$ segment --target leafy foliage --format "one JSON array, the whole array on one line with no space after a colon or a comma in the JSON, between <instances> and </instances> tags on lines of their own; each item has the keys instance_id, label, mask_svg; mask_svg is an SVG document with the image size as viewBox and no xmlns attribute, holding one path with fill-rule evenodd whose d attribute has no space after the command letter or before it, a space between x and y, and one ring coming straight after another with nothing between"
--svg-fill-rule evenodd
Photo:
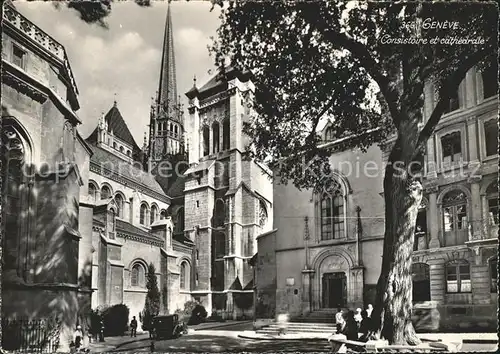
<instances>
[{"instance_id":1,"label":"leafy foliage","mask_svg":"<svg viewBox=\"0 0 500 354\"><path fill-rule=\"evenodd\" d=\"M141 317L143 330L150 330L152 321L153 318L159 314L160 310L160 305L161 297L155 272L156 272L154 264L150 263L148 267L147 280L146 286L148 291L146 295L145 306Z\"/></svg>"},{"instance_id":2,"label":"leafy foliage","mask_svg":"<svg viewBox=\"0 0 500 354\"><path fill-rule=\"evenodd\" d=\"M123 304L118 304L112 306L99 308L98 311L93 313L95 324L97 325L96 329L100 330L100 325L97 324L98 317L101 317L104 325L104 332L105 336L121 336L127 331L128 327L129 309L127 305Z\"/></svg>"},{"instance_id":3,"label":"leafy foliage","mask_svg":"<svg viewBox=\"0 0 500 354\"><path fill-rule=\"evenodd\" d=\"M353 136L341 144L339 148L366 148L374 143L382 141L400 125L410 111L421 118L423 82L431 80L440 88L440 99L447 101L453 88L458 86L465 73L460 67L470 67L482 60L493 61L496 41L496 9L492 4L462 3L389 4L372 2L365 4L326 2L305 3L301 2L231 2L222 12L222 24L211 50L223 75L228 57L233 66L251 69L255 86L254 116L243 127L251 138L252 151L258 159L267 161L272 169L279 170L282 183L292 181L299 188L315 187L329 183L328 177L330 169L328 158L332 149L317 148L321 141L316 131L321 119L327 116L333 118L334 137L338 139ZM410 45L384 44L382 38L402 39L414 37L429 41L434 37L445 38L451 36L459 38L484 39L484 44L456 45ZM459 21L459 27L451 33L449 29L430 29L417 32L405 24L425 19ZM433 119L420 135L419 146L414 141L413 156L421 149L437 123ZM358 134L379 127L376 133L360 135ZM303 161L312 161L305 169Z\"/></svg>"}]
</instances>

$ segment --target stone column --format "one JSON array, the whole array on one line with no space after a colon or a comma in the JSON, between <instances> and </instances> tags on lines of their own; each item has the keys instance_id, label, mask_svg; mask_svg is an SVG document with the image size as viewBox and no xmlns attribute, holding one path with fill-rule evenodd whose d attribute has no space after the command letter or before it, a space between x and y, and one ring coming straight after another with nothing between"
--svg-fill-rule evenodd
<instances>
[{"instance_id":1,"label":"stone column","mask_svg":"<svg viewBox=\"0 0 500 354\"><path fill-rule=\"evenodd\" d=\"M471 215L469 217L469 224L473 228L469 234L469 242L471 237L475 240L481 239L482 224L481 205L480 187L479 183L481 180L481 176L472 176L467 180L471 185L471 198L472 198L470 207L471 211Z\"/></svg>"},{"instance_id":2,"label":"stone column","mask_svg":"<svg viewBox=\"0 0 500 354\"><path fill-rule=\"evenodd\" d=\"M440 248L440 242L438 237L440 220L439 219L439 212L437 202L437 193L438 189L435 185L435 187L428 188L429 196L429 215L430 235L429 248Z\"/></svg>"},{"instance_id":3,"label":"stone column","mask_svg":"<svg viewBox=\"0 0 500 354\"><path fill-rule=\"evenodd\" d=\"M435 157L435 140L433 135L432 137L428 139L427 144L427 164L425 167L424 171L427 175L428 178L436 178L437 176L437 163Z\"/></svg>"},{"instance_id":4,"label":"stone column","mask_svg":"<svg viewBox=\"0 0 500 354\"><path fill-rule=\"evenodd\" d=\"M488 239L493 237L491 236L490 235L490 223L489 208L487 199L485 194L481 195L480 194L482 209L482 214L481 233L482 231L481 239ZM497 235L492 236L496 238Z\"/></svg>"},{"instance_id":5,"label":"stone column","mask_svg":"<svg viewBox=\"0 0 500 354\"><path fill-rule=\"evenodd\" d=\"M479 149L477 137L478 137L477 120L477 116L472 116L467 118L467 137L468 157L469 167L479 164Z\"/></svg>"},{"instance_id":6,"label":"stone column","mask_svg":"<svg viewBox=\"0 0 500 354\"><path fill-rule=\"evenodd\" d=\"M124 199L123 202L122 206L123 210L122 211L122 216L120 216L124 219L128 219L130 216L130 204L131 206L130 200Z\"/></svg>"},{"instance_id":7,"label":"stone column","mask_svg":"<svg viewBox=\"0 0 500 354\"><path fill-rule=\"evenodd\" d=\"M311 277L315 270L307 269L306 265L306 269L302 270L302 307L301 305L302 311L302 315L306 315L312 311L312 290Z\"/></svg>"},{"instance_id":8,"label":"stone column","mask_svg":"<svg viewBox=\"0 0 500 354\"><path fill-rule=\"evenodd\" d=\"M443 304L445 301L445 289L446 285L445 272L445 264L444 259L441 258L437 259L430 259L428 262L429 266L430 280L430 289L431 301L435 301L440 304Z\"/></svg>"}]
</instances>

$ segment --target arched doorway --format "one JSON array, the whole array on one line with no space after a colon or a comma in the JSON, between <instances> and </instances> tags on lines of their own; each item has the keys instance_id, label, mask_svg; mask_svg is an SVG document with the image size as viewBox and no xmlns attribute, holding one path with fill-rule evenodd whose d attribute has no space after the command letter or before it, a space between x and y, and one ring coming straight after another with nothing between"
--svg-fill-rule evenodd
<instances>
[{"instance_id":1,"label":"arched doorway","mask_svg":"<svg viewBox=\"0 0 500 354\"><path fill-rule=\"evenodd\" d=\"M329 273L323 273L322 278L322 307L327 308L341 308L346 306L347 300L347 277L345 272L333 272Z\"/></svg>"}]
</instances>

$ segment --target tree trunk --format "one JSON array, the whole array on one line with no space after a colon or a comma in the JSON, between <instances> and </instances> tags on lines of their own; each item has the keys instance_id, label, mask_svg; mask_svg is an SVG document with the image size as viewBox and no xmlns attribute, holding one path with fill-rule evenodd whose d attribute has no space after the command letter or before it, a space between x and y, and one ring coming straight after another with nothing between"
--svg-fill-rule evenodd
<instances>
[{"instance_id":1,"label":"tree trunk","mask_svg":"<svg viewBox=\"0 0 500 354\"><path fill-rule=\"evenodd\" d=\"M414 237L414 231L418 210L422 197L422 185L410 176L408 167L413 155L415 139L418 135L410 125L405 128L400 127L398 137L389 157L389 162L386 168L384 182L385 214L385 233L381 274L377 286L377 297L372 317L378 329L376 336L388 340L390 344L405 345L403 344L416 345L421 342L417 337L411 320L412 314L412 276L411 272Z\"/></svg>"}]
</instances>

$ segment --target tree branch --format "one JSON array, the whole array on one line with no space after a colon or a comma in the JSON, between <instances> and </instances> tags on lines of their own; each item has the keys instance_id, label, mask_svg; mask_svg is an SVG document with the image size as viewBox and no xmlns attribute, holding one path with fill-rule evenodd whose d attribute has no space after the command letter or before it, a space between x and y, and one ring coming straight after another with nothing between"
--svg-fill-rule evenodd
<instances>
[{"instance_id":1,"label":"tree branch","mask_svg":"<svg viewBox=\"0 0 500 354\"><path fill-rule=\"evenodd\" d=\"M487 55L492 53L493 49L492 44L490 40L490 45L488 45L483 49L476 52L463 61L453 73L449 75L445 83L441 88L439 94L440 98L430 117L420 133L419 136L416 147L416 151L418 151L425 146L428 139L429 139L440 120L450 99L450 93L457 89L469 70L487 56Z\"/></svg>"}]
</instances>

